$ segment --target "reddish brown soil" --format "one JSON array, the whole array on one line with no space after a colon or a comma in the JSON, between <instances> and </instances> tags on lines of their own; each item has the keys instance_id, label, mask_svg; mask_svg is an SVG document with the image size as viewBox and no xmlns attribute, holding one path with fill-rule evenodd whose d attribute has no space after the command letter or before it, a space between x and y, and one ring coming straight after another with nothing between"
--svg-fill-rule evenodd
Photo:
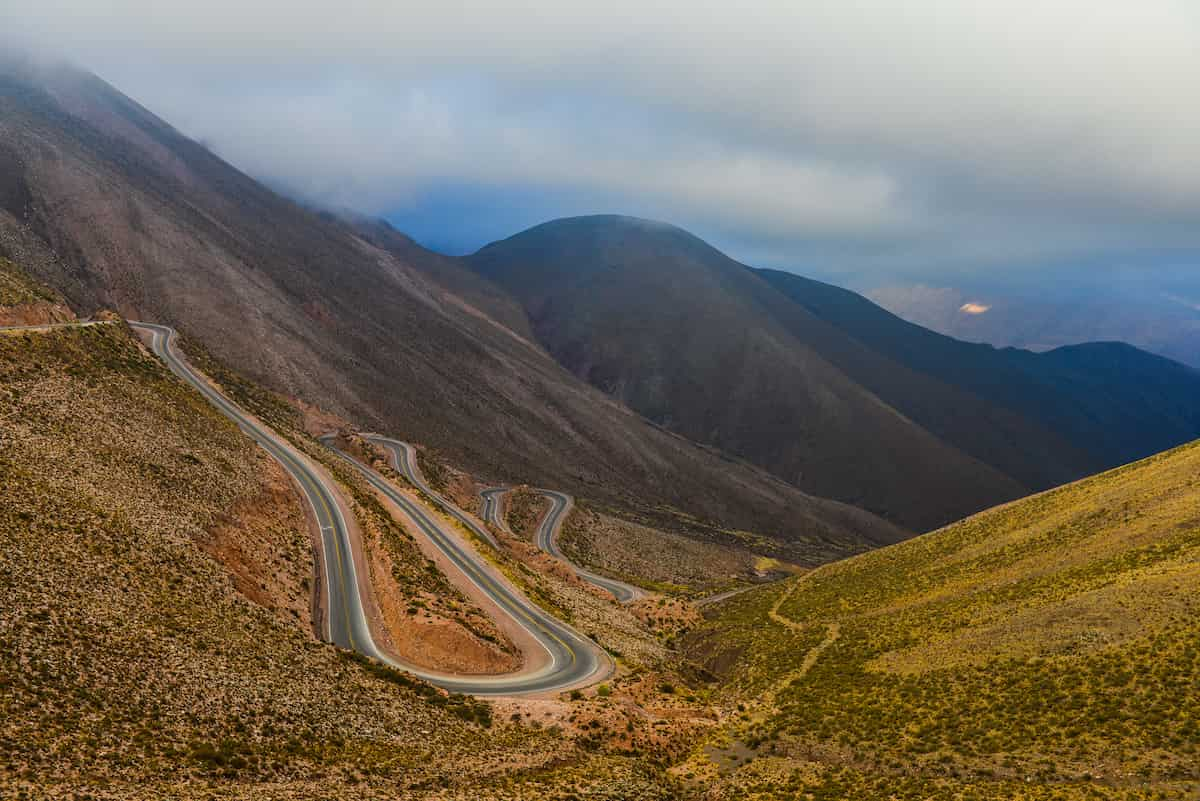
<instances>
[{"instance_id":1,"label":"reddish brown soil","mask_svg":"<svg viewBox=\"0 0 1200 801\"><path fill-rule=\"evenodd\" d=\"M298 624L306 631L312 632L312 567L310 543L303 502L281 467L265 454L259 454L263 490L257 495L241 500L196 542L201 548L227 569L235 588L248 599Z\"/></svg>"},{"instance_id":2,"label":"reddish brown soil","mask_svg":"<svg viewBox=\"0 0 1200 801\"><path fill-rule=\"evenodd\" d=\"M39 325L72 321L76 319L75 314L65 305L41 301L37 302L6 307L0 307L0 326L14 326Z\"/></svg>"}]
</instances>

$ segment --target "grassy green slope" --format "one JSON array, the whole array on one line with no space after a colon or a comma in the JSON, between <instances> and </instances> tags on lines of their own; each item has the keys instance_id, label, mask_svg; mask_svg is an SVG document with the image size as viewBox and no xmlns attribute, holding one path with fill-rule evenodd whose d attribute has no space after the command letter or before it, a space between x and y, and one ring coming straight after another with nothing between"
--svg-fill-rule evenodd
<instances>
[{"instance_id":1,"label":"grassy green slope","mask_svg":"<svg viewBox=\"0 0 1200 801\"><path fill-rule=\"evenodd\" d=\"M695 652L722 676L730 699L758 699L730 728L724 747L697 753L691 772L720 767L728 796L810 791L817 797L896 798L1109 798L1194 797L1200 786L1200 492L1200 442L983 514L920 538L819 569L797 580L738 597L721 606L692 641Z\"/></svg>"}]
</instances>

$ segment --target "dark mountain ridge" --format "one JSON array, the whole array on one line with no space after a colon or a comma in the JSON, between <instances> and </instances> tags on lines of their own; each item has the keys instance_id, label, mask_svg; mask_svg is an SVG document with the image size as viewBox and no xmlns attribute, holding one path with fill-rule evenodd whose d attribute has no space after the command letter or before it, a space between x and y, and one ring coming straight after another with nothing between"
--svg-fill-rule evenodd
<instances>
[{"instance_id":1,"label":"dark mountain ridge","mask_svg":"<svg viewBox=\"0 0 1200 801\"><path fill-rule=\"evenodd\" d=\"M524 304L537 338L566 368L673 431L741 455L806 490L858 504L915 528L928 528L991 505L1170 447L1200 435L1200 417L1189 402L1200 389L1197 372L1132 348L1098 344L1046 354L1003 351L956 341L909 325L853 293L777 271L753 271L679 228L625 217L607 215L552 221L483 248L468 260L480 274L507 289Z\"/></svg>"},{"instance_id":2,"label":"dark mountain ridge","mask_svg":"<svg viewBox=\"0 0 1200 801\"><path fill-rule=\"evenodd\" d=\"M1134 350L1098 345L1040 355L983 350L904 324L849 292L740 265L691 234L665 224L614 216L554 221L483 249L465 261L433 253L384 223L314 212L268 190L97 78L71 69L11 61L0 68L0 253L16 257L84 312L104 306L174 325L203 342L220 359L276 390L316 403L361 425L428 443L449 459L492 479L552 485L631 510L673 506L728 528L757 530L791 540L835 542L824 555L896 538L901 532L872 517L806 493L867 508L909 529L922 529L1196 436L1195 372Z\"/></svg>"},{"instance_id":3,"label":"dark mountain ridge","mask_svg":"<svg viewBox=\"0 0 1200 801\"><path fill-rule=\"evenodd\" d=\"M1139 459L1195 438L1200 422L1200 408L1195 401L1200 391L1200 371L1121 342L1094 342L1037 352L960 341L909 323L851 291L784 272L758 269L757 273L789 298L872 349L913 370L967 390L1057 432L1076 447L1086 461L1077 467L1086 473Z\"/></svg>"}]
</instances>

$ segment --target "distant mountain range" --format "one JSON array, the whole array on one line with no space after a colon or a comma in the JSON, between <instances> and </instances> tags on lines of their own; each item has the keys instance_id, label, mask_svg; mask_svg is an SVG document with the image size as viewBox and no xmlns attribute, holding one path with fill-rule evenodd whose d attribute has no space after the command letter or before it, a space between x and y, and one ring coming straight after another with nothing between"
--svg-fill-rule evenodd
<instances>
[{"instance_id":1,"label":"distant mountain range","mask_svg":"<svg viewBox=\"0 0 1200 801\"><path fill-rule=\"evenodd\" d=\"M1087 285L1077 280L1056 287L1058 276L1025 277L1014 285L999 289L994 286L977 287L965 279L962 286L933 286L922 284L872 286L865 291L867 297L906 320L959 339L1041 351L1088 341L1121 341L1194 367L1200 367L1200 277L1181 268L1172 270L1148 269L1143 276L1128 269L1113 276L1100 271ZM975 303L973 314L963 309Z\"/></svg>"},{"instance_id":2,"label":"distant mountain range","mask_svg":"<svg viewBox=\"0 0 1200 801\"><path fill-rule=\"evenodd\" d=\"M649 514L670 506L730 530L752 530L791 543L795 554L814 561L884 543L1015 497L1200 437L1200 372L1120 344L1096 344L1036 354L966 344L904 322L858 295L786 273L751 270L677 227L622 217L575 218L547 223L459 259L433 253L384 223L313 212L268 190L95 77L71 69L0 63L0 253L20 262L84 311L104 307L172 325L203 342L217 357L269 387L320 405L360 425L423 442L487 478L559 487L586 498Z\"/></svg>"}]
</instances>

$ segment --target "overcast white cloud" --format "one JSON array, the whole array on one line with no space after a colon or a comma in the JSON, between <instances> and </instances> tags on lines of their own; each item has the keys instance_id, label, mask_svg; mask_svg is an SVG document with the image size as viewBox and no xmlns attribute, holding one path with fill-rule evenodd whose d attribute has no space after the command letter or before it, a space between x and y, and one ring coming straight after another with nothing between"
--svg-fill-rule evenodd
<instances>
[{"instance_id":1,"label":"overcast white cloud","mask_svg":"<svg viewBox=\"0 0 1200 801\"><path fill-rule=\"evenodd\" d=\"M447 2L425 4L344 0L336 4L211 0L202 4L115 0L92 2L7 3L0 24L28 45L56 50L93 69L249 171L319 200L379 212L414 203L438 185L538 188L622 202L684 224L705 227L783 261L803 246L874 264L961 266L1200 246L1200 5L1191 0L1036 0L854 0L599 2Z\"/></svg>"}]
</instances>

